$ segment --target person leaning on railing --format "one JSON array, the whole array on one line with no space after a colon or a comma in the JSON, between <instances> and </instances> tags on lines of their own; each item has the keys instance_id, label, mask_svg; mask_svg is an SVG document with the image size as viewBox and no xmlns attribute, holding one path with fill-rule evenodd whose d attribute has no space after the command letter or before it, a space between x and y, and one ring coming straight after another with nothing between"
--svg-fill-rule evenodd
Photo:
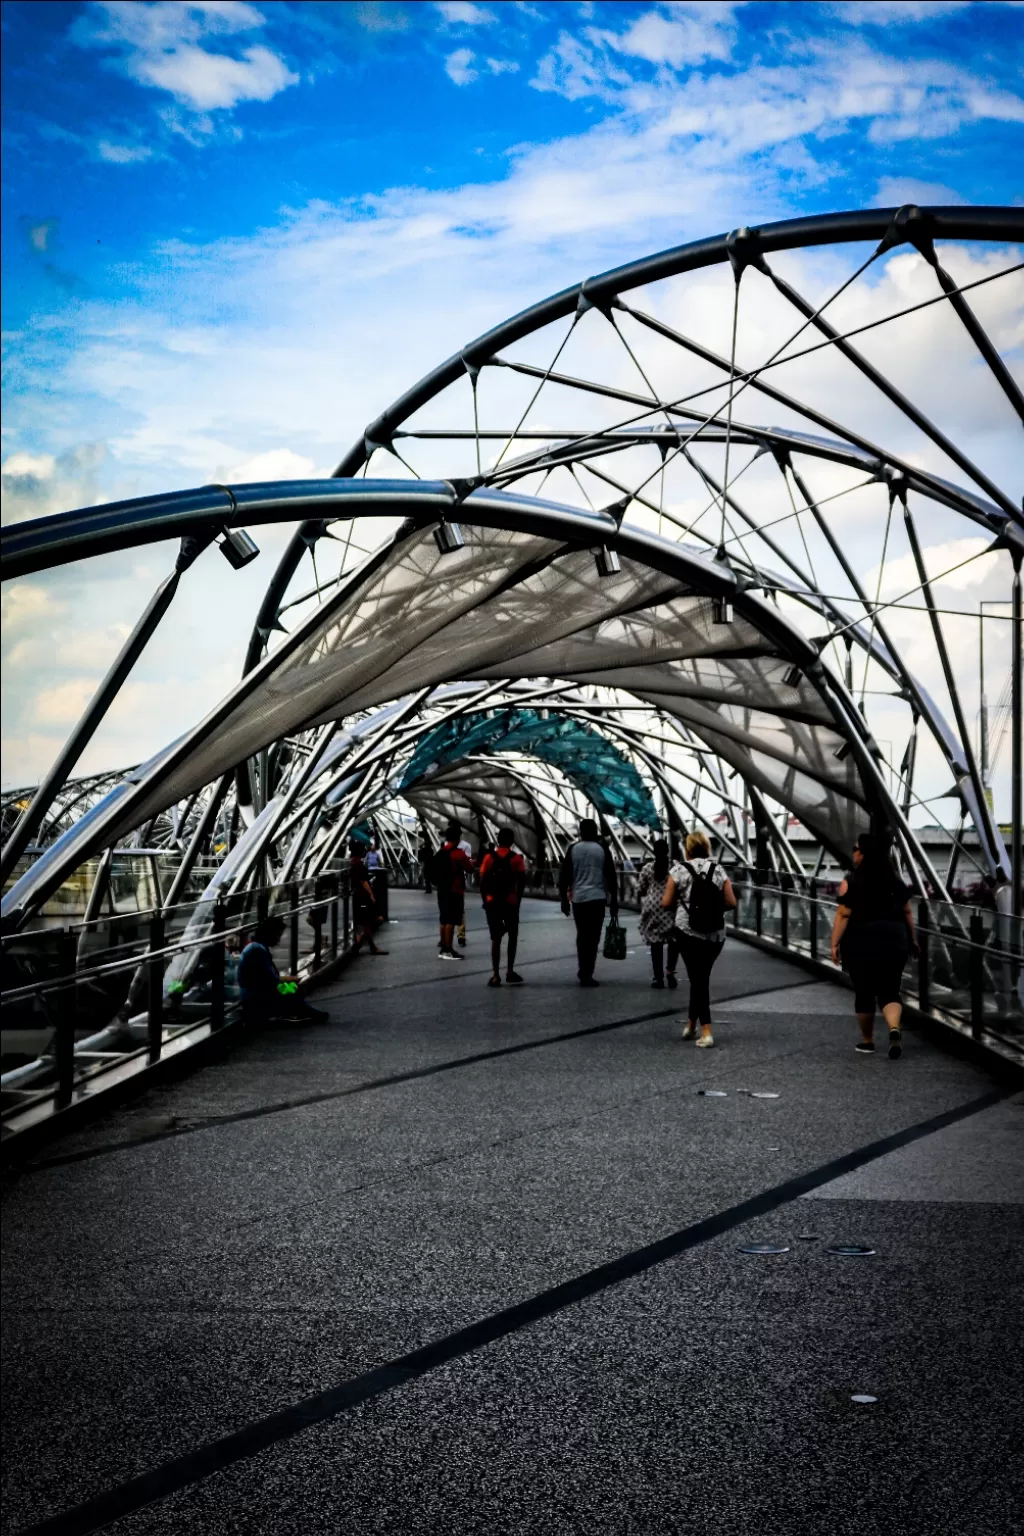
<instances>
[{"instance_id":1,"label":"person leaning on railing","mask_svg":"<svg viewBox=\"0 0 1024 1536\"><path fill-rule=\"evenodd\" d=\"M873 1034L876 1000L889 1029L889 1059L898 1059L901 1054L901 978L909 953L918 951L908 890L893 867L886 842L878 836L862 833L853 852L853 872L841 882L837 895L838 904L831 938L831 953L834 964L842 963L854 984L856 1013L862 1036L854 1049L863 1054L874 1053Z\"/></svg>"}]
</instances>

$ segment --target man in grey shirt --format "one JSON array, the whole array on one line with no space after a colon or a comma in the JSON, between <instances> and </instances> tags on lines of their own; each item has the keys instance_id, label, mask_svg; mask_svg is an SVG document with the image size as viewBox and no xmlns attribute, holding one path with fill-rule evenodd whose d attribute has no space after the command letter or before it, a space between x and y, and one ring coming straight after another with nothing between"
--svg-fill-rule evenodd
<instances>
[{"instance_id":1,"label":"man in grey shirt","mask_svg":"<svg viewBox=\"0 0 1024 1536\"><path fill-rule=\"evenodd\" d=\"M611 854L599 840L597 824L591 819L582 819L579 828L579 840L570 846L562 862L559 884L562 913L567 916L571 913L575 921L578 962L578 979L581 986L592 987L599 985L593 975L604 922L606 902L613 918L618 914L618 880Z\"/></svg>"}]
</instances>

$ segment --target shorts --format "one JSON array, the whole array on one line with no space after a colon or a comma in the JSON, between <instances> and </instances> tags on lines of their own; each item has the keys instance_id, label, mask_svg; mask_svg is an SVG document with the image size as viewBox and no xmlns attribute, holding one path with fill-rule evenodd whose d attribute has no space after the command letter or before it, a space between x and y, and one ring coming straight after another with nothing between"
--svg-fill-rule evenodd
<instances>
[{"instance_id":1,"label":"shorts","mask_svg":"<svg viewBox=\"0 0 1024 1536\"><path fill-rule=\"evenodd\" d=\"M519 904L493 902L485 906L485 912L489 933L492 941L499 941L506 933L511 938L517 936L519 923Z\"/></svg>"},{"instance_id":2,"label":"shorts","mask_svg":"<svg viewBox=\"0 0 1024 1536\"><path fill-rule=\"evenodd\" d=\"M856 1014L869 1014L891 1003L900 1003L902 975L909 953L907 931L904 923L874 922L864 925L852 934L848 933L842 944L842 960L854 986Z\"/></svg>"},{"instance_id":3,"label":"shorts","mask_svg":"<svg viewBox=\"0 0 1024 1536\"><path fill-rule=\"evenodd\" d=\"M457 926L464 920L465 894L461 891L451 891L445 892L438 890L437 895L440 922L442 926Z\"/></svg>"}]
</instances>

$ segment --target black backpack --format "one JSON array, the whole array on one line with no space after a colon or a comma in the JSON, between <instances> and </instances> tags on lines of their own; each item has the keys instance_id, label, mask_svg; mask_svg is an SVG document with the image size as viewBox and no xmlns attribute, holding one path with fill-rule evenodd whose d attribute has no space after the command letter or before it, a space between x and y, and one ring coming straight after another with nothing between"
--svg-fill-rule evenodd
<instances>
[{"instance_id":1,"label":"black backpack","mask_svg":"<svg viewBox=\"0 0 1024 1536\"><path fill-rule=\"evenodd\" d=\"M518 893L518 875L513 866L513 855L510 850L503 856L499 857L496 851L492 856L486 875L482 883L484 895L493 899L496 904L507 904L510 897Z\"/></svg>"},{"instance_id":2,"label":"black backpack","mask_svg":"<svg viewBox=\"0 0 1024 1536\"><path fill-rule=\"evenodd\" d=\"M443 844L433 855L428 866L429 880L441 890L450 890L452 881L452 871L451 850Z\"/></svg>"},{"instance_id":3,"label":"black backpack","mask_svg":"<svg viewBox=\"0 0 1024 1536\"><path fill-rule=\"evenodd\" d=\"M693 932L705 934L718 932L724 925L725 904L723 890L714 883L715 861L711 860L705 873L699 873L689 861L683 861L691 876L691 886L687 907L688 925Z\"/></svg>"}]
</instances>

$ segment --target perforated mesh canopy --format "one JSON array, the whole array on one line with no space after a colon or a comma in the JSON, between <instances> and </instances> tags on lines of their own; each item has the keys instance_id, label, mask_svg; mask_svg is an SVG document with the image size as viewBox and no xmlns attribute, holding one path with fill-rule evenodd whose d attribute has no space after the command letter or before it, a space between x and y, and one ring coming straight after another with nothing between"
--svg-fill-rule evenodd
<instances>
[{"instance_id":1,"label":"perforated mesh canopy","mask_svg":"<svg viewBox=\"0 0 1024 1536\"><path fill-rule=\"evenodd\" d=\"M866 825L865 797L854 755L842 753L844 739L828 700L809 677L787 678L787 661L750 615L761 611L751 602L729 622L716 622L715 601L676 576L624 555L619 573L601 577L592 551L530 533L466 525L464 548L440 555L431 528L404 528L386 548L332 596L191 739L180 760L158 772L115 835L121 834L272 742L311 724L331 721L452 679L565 678L626 689L685 721L731 765L767 789L831 845L846 847L852 834ZM666 545L666 565L679 548Z\"/></svg>"}]
</instances>

